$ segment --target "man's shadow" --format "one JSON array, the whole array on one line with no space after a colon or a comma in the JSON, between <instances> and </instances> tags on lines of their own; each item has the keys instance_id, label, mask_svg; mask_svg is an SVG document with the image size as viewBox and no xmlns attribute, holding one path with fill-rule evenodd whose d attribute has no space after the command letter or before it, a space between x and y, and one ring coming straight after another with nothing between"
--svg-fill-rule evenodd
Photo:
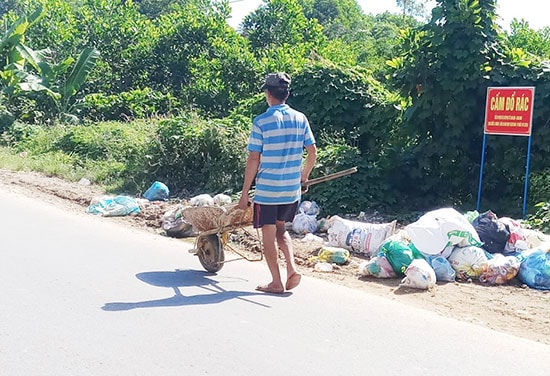
<instances>
[{"instance_id":1,"label":"man's shadow","mask_svg":"<svg viewBox=\"0 0 550 376\"><path fill-rule=\"evenodd\" d=\"M258 292L238 291L228 291L219 286L219 282L208 277L215 275L193 270L177 270L173 271L162 271L138 273L136 277L140 280L154 286L172 288L175 296L162 299L137 302L108 302L101 308L106 311L120 311L141 308L160 307L181 306L205 304L216 304L231 299L239 299L265 307L269 306L244 298L248 296L261 295L265 295L265 293ZM186 296L181 293L180 287L199 287L208 291L208 293L197 295Z\"/></svg>"}]
</instances>

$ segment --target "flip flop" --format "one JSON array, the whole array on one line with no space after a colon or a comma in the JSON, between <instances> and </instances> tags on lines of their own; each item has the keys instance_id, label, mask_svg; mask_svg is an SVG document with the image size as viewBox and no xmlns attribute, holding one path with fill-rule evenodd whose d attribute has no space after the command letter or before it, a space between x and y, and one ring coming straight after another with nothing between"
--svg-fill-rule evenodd
<instances>
[{"instance_id":1,"label":"flip flop","mask_svg":"<svg viewBox=\"0 0 550 376\"><path fill-rule=\"evenodd\" d=\"M301 280L301 274L300 274L296 272L294 273L288 277L285 288L287 289L285 290L290 290L298 286Z\"/></svg>"},{"instance_id":2,"label":"flip flop","mask_svg":"<svg viewBox=\"0 0 550 376\"><path fill-rule=\"evenodd\" d=\"M276 289L271 287L267 285L259 285L261 286L257 286L256 289L258 291L275 294L282 294L284 293L284 289Z\"/></svg>"}]
</instances>

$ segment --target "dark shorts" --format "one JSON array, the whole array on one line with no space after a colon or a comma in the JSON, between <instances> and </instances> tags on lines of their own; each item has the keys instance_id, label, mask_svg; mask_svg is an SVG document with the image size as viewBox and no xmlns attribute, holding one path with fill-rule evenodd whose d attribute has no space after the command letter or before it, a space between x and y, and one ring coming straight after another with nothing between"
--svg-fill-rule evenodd
<instances>
[{"instance_id":1,"label":"dark shorts","mask_svg":"<svg viewBox=\"0 0 550 376\"><path fill-rule=\"evenodd\" d=\"M298 206L298 201L291 204L272 205L254 204L253 223L253 228L260 228L265 225L275 225L276 221L293 222Z\"/></svg>"}]
</instances>

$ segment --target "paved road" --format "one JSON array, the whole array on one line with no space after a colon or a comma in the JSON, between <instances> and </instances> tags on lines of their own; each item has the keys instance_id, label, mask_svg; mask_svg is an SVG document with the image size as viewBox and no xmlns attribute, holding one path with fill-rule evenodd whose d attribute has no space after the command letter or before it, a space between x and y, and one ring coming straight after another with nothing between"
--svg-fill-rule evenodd
<instances>
[{"instance_id":1,"label":"paved road","mask_svg":"<svg viewBox=\"0 0 550 376\"><path fill-rule=\"evenodd\" d=\"M316 375L483 375L510 374L549 375L550 346L503 334L473 325L448 319L430 312L401 305L395 302L312 278L304 278L300 287L283 297L254 292L254 287L268 276L265 264L242 261L230 262L216 275L205 273L197 259L186 251L189 243L123 227L105 218L64 212L51 205L0 190L1 243L0 255L0 376L171 375Z\"/></svg>"}]
</instances>

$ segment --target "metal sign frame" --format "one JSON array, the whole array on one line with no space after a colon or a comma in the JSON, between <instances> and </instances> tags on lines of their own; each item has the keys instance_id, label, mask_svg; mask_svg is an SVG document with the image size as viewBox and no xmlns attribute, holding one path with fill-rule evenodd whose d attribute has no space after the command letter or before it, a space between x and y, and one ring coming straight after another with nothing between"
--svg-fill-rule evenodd
<instances>
[{"instance_id":1,"label":"metal sign frame","mask_svg":"<svg viewBox=\"0 0 550 376\"><path fill-rule=\"evenodd\" d=\"M526 170L523 201L523 219L526 215L526 213L529 178L530 160L532 140L532 118L534 103L534 97L535 87L487 87L487 93L486 106L483 138L479 181L477 202L476 211L480 210L481 195L487 137L487 134L496 135L501 135L524 136L528 137L528 144ZM495 102L490 103L491 98L490 93L494 90L506 93L512 92L513 96L503 97L497 104L497 110L505 111L508 110L513 113L509 118L503 115L505 126L512 129L508 132L502 132L494 131L489 125L489 116L488 111ZM524 99L518 99L519 97L515 97L514 91L527 91L531 94L529 106L527 119L520 118L519 121L527 122L528 129L517 127L515 129L521 129L521 132L515 132L512 125L508 125L508 123L512 124L516 119L516 109L523 106L520 102L516 107L516 103Z\"/></svg>"}]
</instances>

